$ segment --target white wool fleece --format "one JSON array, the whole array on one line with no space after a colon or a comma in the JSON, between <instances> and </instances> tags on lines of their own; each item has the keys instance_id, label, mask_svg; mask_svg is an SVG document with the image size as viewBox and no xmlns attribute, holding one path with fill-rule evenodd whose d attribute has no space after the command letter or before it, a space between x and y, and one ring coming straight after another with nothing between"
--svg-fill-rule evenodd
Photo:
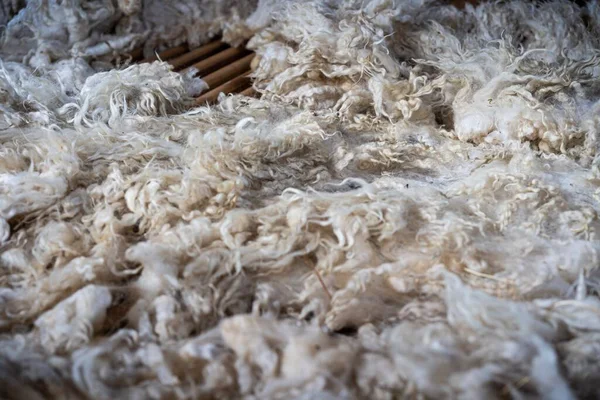
<instances>
[{"instance_id":1,"label":"white wool fleece","mask_svg":"<svg viewBox=\"0 0 600 400\"><path fill-rule=\"evenodd\" d=\"M600 105L600 6L595 0L582 7L569 2L490 2L460 10L439 1L349 0L227 2L212 8L203 0L170 2L160 11L160 1L30 2L8 24L0 51L0 398L112 399L558 399L599 398L600 316L600 161L598 112ZM200 79L175 73L162 61L113 69L98 61L132 48L156 21L171 25L150 35L147 50L181 43L179 37L198 45L220 30L228 43L244 43L256 52L254 86L261 98L224 95L216 105L191 108L191 98L206 87Z\"/></svg>"}]
</instances>

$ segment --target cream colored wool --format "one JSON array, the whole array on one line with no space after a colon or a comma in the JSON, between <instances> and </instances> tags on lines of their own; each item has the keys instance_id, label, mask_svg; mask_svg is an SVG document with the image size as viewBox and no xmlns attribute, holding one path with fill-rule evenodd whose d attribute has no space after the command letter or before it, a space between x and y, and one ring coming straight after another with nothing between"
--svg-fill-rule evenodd
<instances>
[{"instance_id":1,"label":"cream colored wool","mask_svg":"<svg viewBox=\"0 0 600 400\"><path fill-rule=\"evenodd\" d=\"M254 75L261 99L234 95L221 97L219 105L189 109L190 97L203 89L203 81L171 72L167 64L158 62L109 71L72 51L88 47L102 27L69 31L70 42L39 63L51 42L40 41L23 64L7 55L17 42L7 29L0 75L2 126L0 139L0 396L18 399L426 399L556 399L597 398L600 375L600 241L599 63L600 9L596 1L583 8L561 1L538 4L523 2L488 3L462 10L431 1L319 1L303 2L260 1L253 15L227 15L216 23L231 44L246 40L259 57ZM92 2L74 2L60 11L92 22ZM130 49L137 40L118 30L114 38ZM28 6L20 17L43 19L44 11ZM121 12L131 16L140 2L118 2ZM191 32L187 18L172 32ZM173 36L152 38L172 44ZM199 10L207 2L187 2Z\"/></svg>"}]
</instances>

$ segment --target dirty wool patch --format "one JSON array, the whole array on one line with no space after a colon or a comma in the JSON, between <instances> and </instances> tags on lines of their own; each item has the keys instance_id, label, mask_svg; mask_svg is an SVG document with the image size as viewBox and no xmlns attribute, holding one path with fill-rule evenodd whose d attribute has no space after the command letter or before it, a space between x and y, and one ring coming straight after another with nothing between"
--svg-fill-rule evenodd
<instances>
[{"instance_id":1,"label":"dirty wool patch","mask_svg":"<svg viewBox=\"0 0 600 400\"><path fill-rule=\"evenodd\" d=\"M13 399L549 399L598 398L600 373L599 229L600 193L600 7L594 0L583 7L567 2L493 2L459 10L444 3L425 1L278 1L224 3L216 10L206 1L172 1L162 14L159 1L2 1L3 16L8 22L0 50L0 396ZM210 28L230 43L247 42L257 55L253 77L260 98L222 95L218 105L190 108L192 97L206 87L200 79L175 73L163 62L110 69L107 59L149 40L167 46L208 40Z\"/></svg>"}]
</instances>

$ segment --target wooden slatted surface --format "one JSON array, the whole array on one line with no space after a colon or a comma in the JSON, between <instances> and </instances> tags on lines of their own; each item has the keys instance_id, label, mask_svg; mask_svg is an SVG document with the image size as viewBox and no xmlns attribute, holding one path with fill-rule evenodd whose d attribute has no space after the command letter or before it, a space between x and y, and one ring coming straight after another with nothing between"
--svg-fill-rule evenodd
<instances>
[{"instance_id":1,"label":"wooden slatted surface","mask_svg":"<svg viewBox=\"0 0 600 400\"><path fill-rule=\"evenodd\" d=\"M189 49L187 45L182 45L160 52L152 57L142 59L141 51L135 51L131 53L131 59L135 62L152 62L159 59L167 62L173 66L175 71L184 72L192 68L198 70L198 75L209 85L209 89L194 101L196 105L204 105L208 103L215 103L220 93L241 93L248 96L255 96L256 92L252 88L252 83L250 78L251 66L255 54L243 47L233 48L218 39L197 48Z\"/></svg>"}]
</instances>

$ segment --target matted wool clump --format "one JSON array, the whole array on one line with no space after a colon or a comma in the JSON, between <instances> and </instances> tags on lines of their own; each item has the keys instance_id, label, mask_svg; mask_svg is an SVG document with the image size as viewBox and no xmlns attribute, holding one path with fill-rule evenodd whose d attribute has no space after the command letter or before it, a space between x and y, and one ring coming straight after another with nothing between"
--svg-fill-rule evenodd
<instances>
[{"instance_id":1,"label":"matted wool clump","mask_svg":"<svg viewBox=\"0 0 600 400\"><path fill-rule=\"evenodd\" d=\"M564 1L537 3L514 1L486 3L461 10L437 1L258 1L258 5L232 1L210 8L207 1L177 0L164 10L158 1L3 1L0 16L7 20L0 55L0 397L12 399L565 399L600 397L600 243L598 239L600 202L600 5L594 0L583 7ZM156 26L147 46L200 43L219 30L230 44L244 42L257 53L254 86L262 97L222 96L218 105L191 108L191 97L206 87L200 79L175 73L162 61L110 70L99 58L134 48Z\"/></svg>"}]
</instances>

